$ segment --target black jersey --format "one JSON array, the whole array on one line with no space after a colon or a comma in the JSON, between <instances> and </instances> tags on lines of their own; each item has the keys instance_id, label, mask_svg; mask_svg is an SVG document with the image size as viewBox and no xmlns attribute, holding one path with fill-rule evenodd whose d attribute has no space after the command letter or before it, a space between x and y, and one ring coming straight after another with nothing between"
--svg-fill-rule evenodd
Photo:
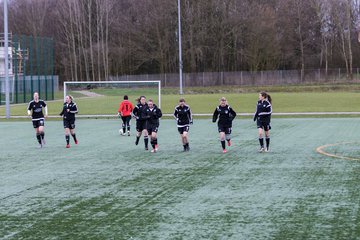
<instances>
[{"instance_id":1,"label":"black jersey","mask_svg":"<svg viewBox=\"0 0 360 240\"><path fill-rule=\"evenodd\" d=\"M187 105L182 106L178 105L175 109L174 114L173 114L177 121L177 126L180 127L189 126L187 125L192 124L192 115L190 107Z\"/></svg>"},{"instance_id":2,"label":"black jersey","mask_svg":"<svg viewBox=\"0 0 360 240\"><path fill-rule=\"evenodd\" d=\"M162 114L161 109L160 109L154 104L152 109L149 108L149 117L148 124L151 126L159 126L159 118L163 117L162 116Z\"/></svg>"},{"instance_id":3,"label":"black jersey","mask_svg":"<svg viewBox=\"0 0 360 240\"><path fill-rule=\"evenodd\" d=\"M38 102L35 102L33 99L31 102L30 100L27 110L32 111L32 121L43 120L44 120L43 108L47 107L46 106L46 103L42 100L38 100Z\"/></svg>"},{"instance_id":4,"label":"black jersey","mask_svg":"<svg viewBox=\"0 0 360 240\"><path fill-rule=\"evenodd\" d=\"M150 117L149 113L150 111L147 104L145 103L143 106L140 102L139 104L137 104L133 110L133 114L137 120L141 121L146 120L148 120Z\"/></svg>"},{"instance_id":5,"label":"black jersey","mask_svg":"<svg viewBox=\"0 0 360 240\"><path fill-rule=\"evenodd\" d=\"M231 128L233 119L236 117L236 112L228 105L223 106L223 108L220 104L215 110L213 114L213 123L214 121L215 123L219 116L218 125L220 126L227 127Z\"/></svg>"},{"instance_id":6,"label":"black jersey","mask_svg":"<svg viewBox=\"0 0 360 240\"><path fill-rule=\"evenodd\" d=\"M62 117L63 115L64 120L74 120L75 118L75 114L79 112L78 111L76 103L72 102L68 103L66 101L63 105L63 108L61 113L60 114Z\"/></svg>"},{"instance_id":7,"label":"black jersey","mask_svg":"<svg viewBox=\"0 0 360 240\"><path fill-rule=\"evenodd\" d=\"M260 99L257 103L256 111L254 117L254 122L256 119L262 122L270 122L272 111L272 106L270 102L266 99L262 101Z\"/></svg>"}]
</instances>

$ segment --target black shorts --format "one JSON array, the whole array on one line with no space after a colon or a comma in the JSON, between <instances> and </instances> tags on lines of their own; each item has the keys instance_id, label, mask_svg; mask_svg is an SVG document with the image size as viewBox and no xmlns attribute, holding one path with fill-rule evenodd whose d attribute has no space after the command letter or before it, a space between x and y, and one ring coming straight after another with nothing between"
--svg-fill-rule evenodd
<instances>
[{"instance_id":1,"label":"black shorts","mask_svg":"<svg viewBox=\"0 0 360 240\"><path fill-rule=\"evenodd\" d=\"M41 120L36 120L32 121L34 129L35 128L39 128L40 126L44 126L44 119L39 119Z\"/></svg>"},{"instance_id":2,"label":"black shorts","mask_svg":"<svg viewBox=\"0 0 360 240\"><path fill-rule=\"evenodd\" d=\"M159 125L155 125L151 126L148 126L147 130L149 135L151 135L152 131L153 132L157 133L158 131Z\"/></svg>"},{"instance_id":3,"label":"black shorts","mask_svg":"<svg viewBox=\"0 0 360 240\"><path fill-rule=\"evenodd\" d=\"M226 134L231 134L232 130L232 128L227 126L222 126L218 125L218 132L221 133L219 132L224 132Z\"/></svg>"},{"instance_id":4,"label":"black shorts","mask_svg":"<svg viewBox=\"0 0 360 240\"><path fill-rule=\"evenodd\" d=\"M137 132L141 132L145 129L147 130L148 121L146 120L137 120L136 123L136 128Z\"/></svg>"},{"instance_id":5,"label":"black shorts","mask_svg":"<svg viewBox=\"0 0 360 240\"><path fill-rule=\"evenodd\" d=\"M189 132L189 128L191 127L188 126L184 126L182 127L178 127L178 131L181 135L182 134L185 132Z\"/></svg>"},{"instance_id":6,"label":"black shorts","mask_svg":"<svg viewBox=\"0 0 360 240\"><path fill-rule=\"evenodd\" d=\"M122 117L123 124L128 125L129 127L130 124L131 116L122 116L121 119Z\"/></svg>"},{"instance_id":7,"label":"black shorts","mask_svg":"<svg viewBox=\"0 0 360 240\"><path fill-rule=\"evenodd\" d=\"M262 122L264 121L257 120L257 128L261 128L265 130L265 131L269 131L271 129L270 122L271 121Z\"/></svg>"},{"instance_id":8,"label":"black shorts","mask_svg":"<svg viewBox=\"0 0 360 240\"><path fill-rule=\"evenodd\" d=\"M75 119L69 120L67 119L63 119L63 122L64 128L75 129Z\"/></svg>"}]
</instances>

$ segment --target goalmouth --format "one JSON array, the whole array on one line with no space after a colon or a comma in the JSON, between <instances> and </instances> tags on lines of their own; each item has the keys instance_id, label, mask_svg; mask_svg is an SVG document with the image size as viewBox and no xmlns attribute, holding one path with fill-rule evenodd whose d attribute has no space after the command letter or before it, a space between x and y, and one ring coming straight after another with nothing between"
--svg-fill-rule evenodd
<instances>
[{"instance_id":1,"label":"goalmouth","mask_svg":"<svg viewBox=\"0 0 360 240\"><path fill-rule=\"evenodd\" d=\"M150 97L158 107L161 108L161 81L155 80L157 81L91 81L69 82L64 82L63 86L64 88L64 102L67 95L72 95L79 106L79 117L113 117L116 113L120 103L123 99L123 95L127 95L129 97L129 101L135 105L137 104L136 100L141 96L145 96L149 101Z\"/></svg>"}]
</instances>

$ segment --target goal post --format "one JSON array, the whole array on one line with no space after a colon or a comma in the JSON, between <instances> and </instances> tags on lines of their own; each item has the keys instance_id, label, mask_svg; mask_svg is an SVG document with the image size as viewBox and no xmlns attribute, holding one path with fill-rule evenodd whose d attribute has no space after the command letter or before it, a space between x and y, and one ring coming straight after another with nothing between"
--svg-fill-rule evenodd
<instances>
[{"instance_id":1,"label":"goal post","mask_svg":"<svg viewBox=\"0 0 360 240\"><path fill-rule=\"evenodd\" d=\"M81 81L79 82L64 82L63 86L64 92L64 102L67 95L72 95L79 106L79 114L83 115L110 116L117 112L117 108L119 107L119 104L123 99L124 94L128 96L133 105L137 104L136 101L140 96L145 96L147 100L151 98L157 104L160 109L161 107L161 81Z\"/></svg>"}]
</instances>

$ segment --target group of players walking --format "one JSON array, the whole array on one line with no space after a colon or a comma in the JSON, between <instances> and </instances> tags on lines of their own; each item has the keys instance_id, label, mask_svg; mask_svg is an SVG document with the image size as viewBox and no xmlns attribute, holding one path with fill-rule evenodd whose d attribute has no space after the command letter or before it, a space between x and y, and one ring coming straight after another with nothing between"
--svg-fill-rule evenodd
<instances>
[{"instance_id":1,"label":"group of players walking","mask_svg":"<svg viewBox=\"0 0 360 240\"><path fill-rule=\"evenodd\" d=\"M28 116L31 116L34 129L36 133L36 137L39 144L39 148L42 148L46 143L45 139L44 124L45 118L48 114L47 106L45 102L39 98L38 92L35 92L33 96L33 100L29 102L27 110ZM63 125L65 130L66 148L70 148L70 133L76 145L78 141L76 137L75 130L75 114L78 113L77 105L73 101L73 97L68 94L65 99L62 110L59 115L63 117Z\"/></svg>"},{"instance_id":2,"label":"group of players walking","mask_svg":"<svg viewBox=\"0 0 360 240\"><path fill-rule=\"evenodd\" d=\"M145 151L149 149L148 144L150 135L151 152L156 153L158 149L157 133L159 129L159 120L162 116L161 109L157 107L150 98L147 102L145 96L141 96L137 101L139 102L134 107L128 99L126 94L118 109L118 114L122 119L122 129L120 129L120 134L130 136L130 123L132 116L136 119L136 137L135 144L138 145L142 134L144 138ZM258 152L268 152L270 144L270 124L272 111L271 96L265 92L260 92L254 116L258 130L260 148ZM227 153L226 146L231 146L231 141L232 123L237 114L228 103L226 98L222 97L219 104L214 111L212 121L217 122L221 145L223 153ZM36 133L36 137L40 147L43 147L45 143L44 123L44 119L47 115L47 107L45 102L39 98L39 94L35 91L34 98L28 105L28 115L31 115L34 128ZM176 120L178 129L183 147L183 151L190 151L188 132L193 121L191 110L182 97L175 109L173 115ZM79 144L75 133L75 114L78 113L77 105L73 101L72 96L67 95L62 110L60 114L63 118L63 123L65 131L66 148L70 148L70 134L73 138L75 144ZM265 146L263 137L265 131Z\"/></svg>"},{"instance_id":3,"label":"group of players walking","mask_svg":"<svg viewBox=\"0 0 360 240\"><path fill-rule=\"evenodd\" d=\"M127 131L127 135L130 136L130 120L133 115L136 119L136 131L137 131L135 144L138 145L141 135L144 134L144 139L145 149L148 150L148 138L150 138L152 148L151 152L158 152L158 147L157 134L159 127L159 120L162 115L161 109L156 106L151 99L147 103L145 96L141 96L138 100L138 104L134 107L128 99L128 96L124 96L124 101L119 105L118 114L123 120L121 134L126 135L126 129ZM272 111L271 100L271 96L265 92L260 92L254 117L254 121L256 121L258 130L260 147L259 152L268 152L270 144L270 124ZM236 112L229 105L225 97L220 98L220 105L214 110L212 122L217 122L221 145L224 153L226 153L226 140L228 146L231 146L231 140L232 122L236 116ZM191 110L182 97L175 109L173 115L176 120L178 131L180 135L184 151L190 151L188 132L193 121ZM263 132L265 131L266 146L264 146Z\"/></svg>"}]
</instances>

